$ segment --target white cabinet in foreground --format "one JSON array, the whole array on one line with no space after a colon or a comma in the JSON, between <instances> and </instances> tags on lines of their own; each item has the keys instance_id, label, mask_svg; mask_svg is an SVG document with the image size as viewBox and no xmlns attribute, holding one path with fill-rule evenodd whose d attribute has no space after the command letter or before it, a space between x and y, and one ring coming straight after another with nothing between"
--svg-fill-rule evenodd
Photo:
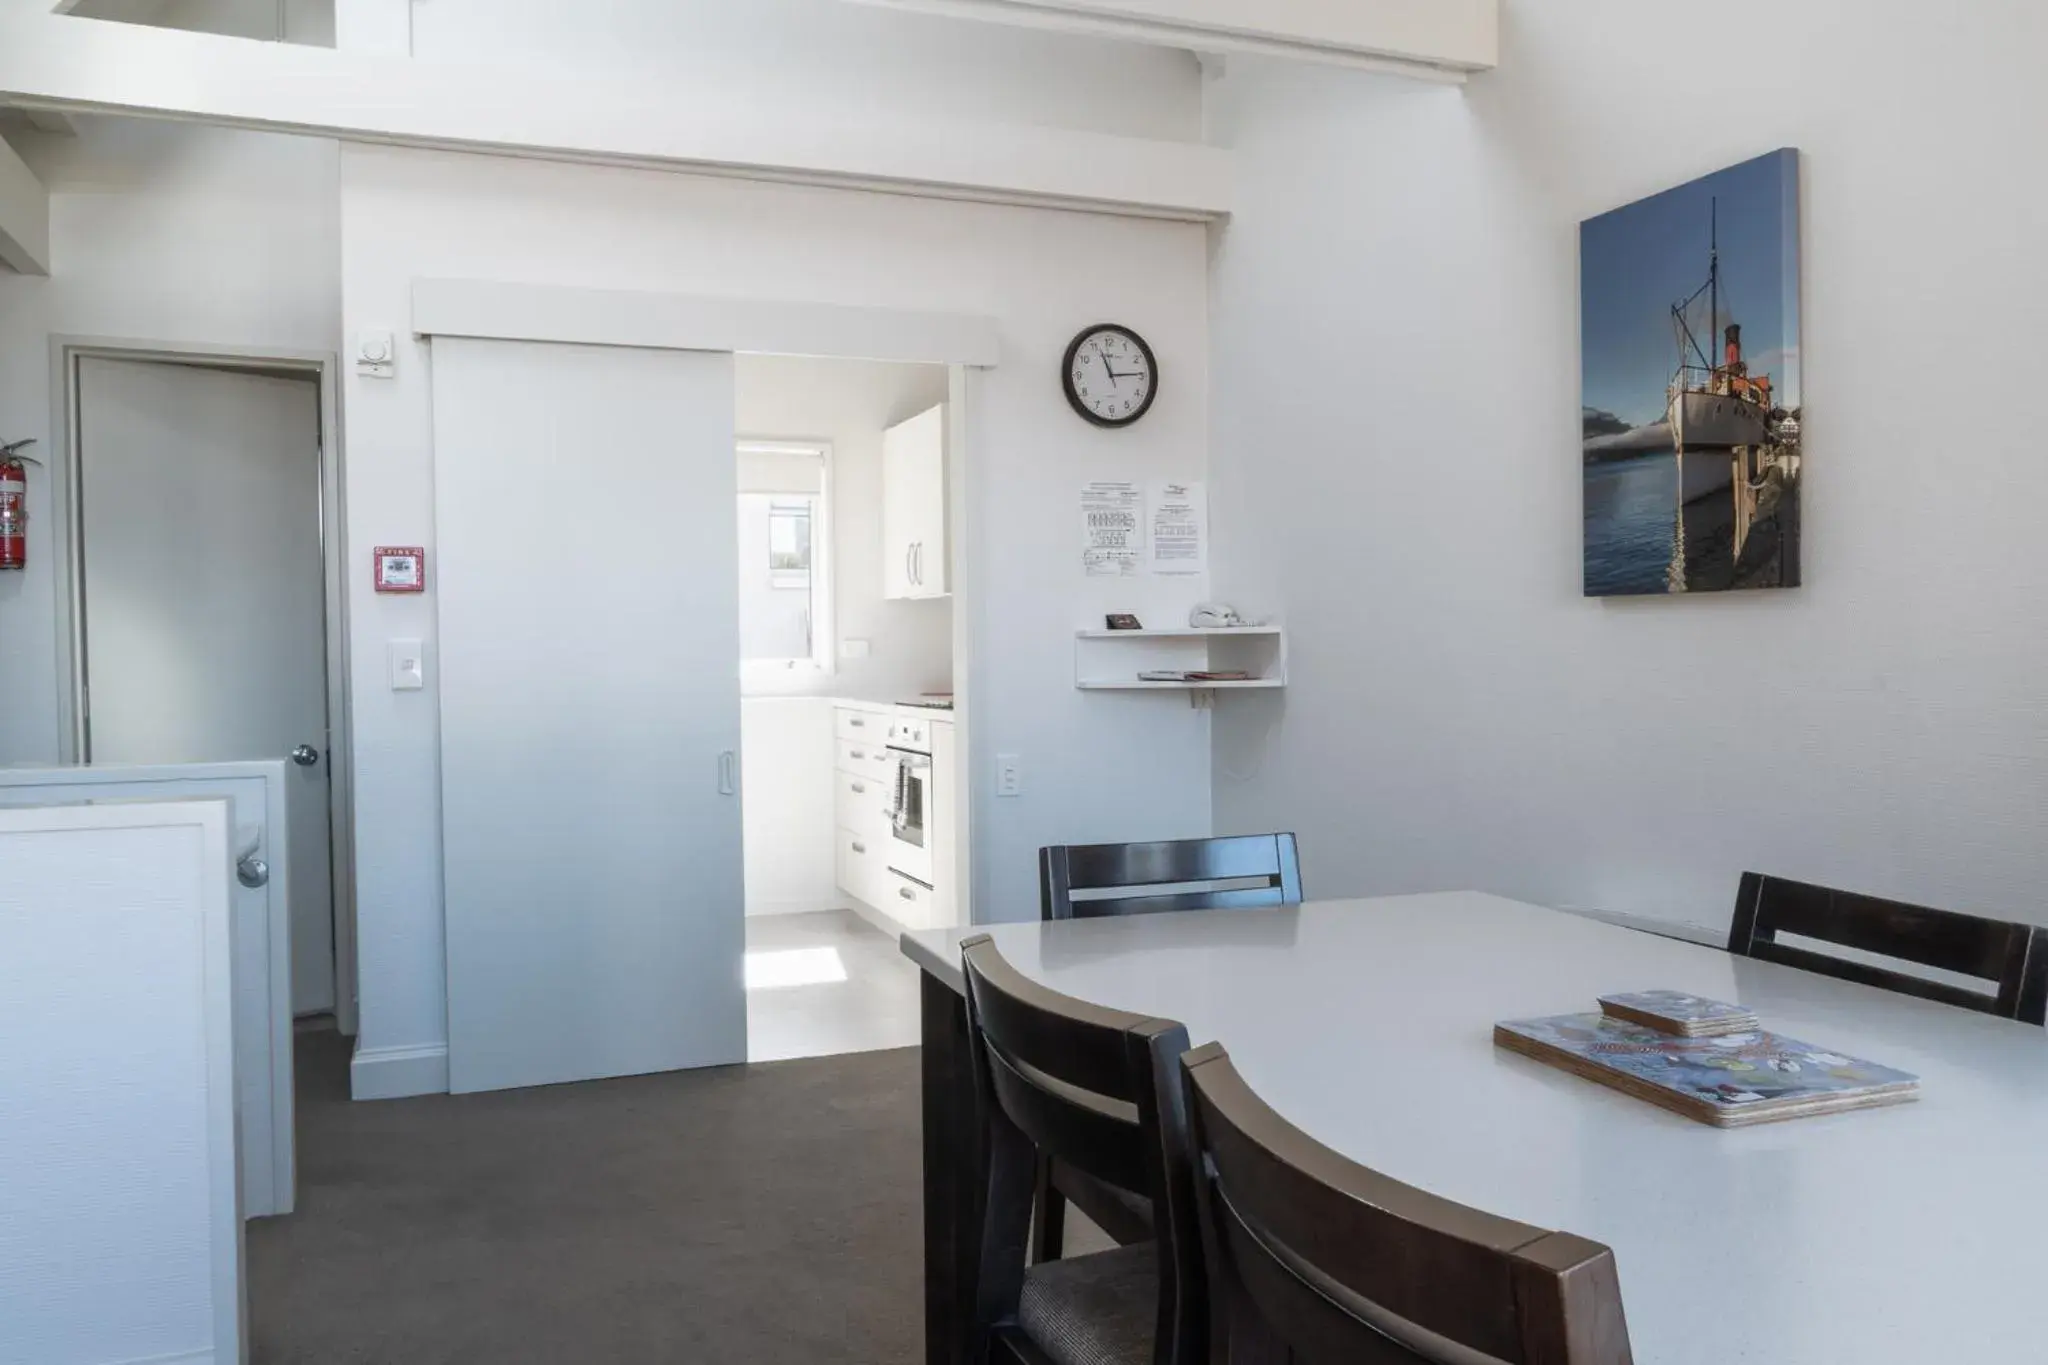
<instances>
[{"instance_id":1,"label":"white cabinet in foreground","mask_svg":"<svg viewBox=\"0 0 2048 1365\"><path fill-rule=\"evenodd\" d=\"M0 809L0 996L7 1020L0 1041L0 1360L98 1365L151 1360L230 1365L245 1360L242 1226L237 1173L231 902L233 816L227 799Z\"/></svg>"}]
</instances>

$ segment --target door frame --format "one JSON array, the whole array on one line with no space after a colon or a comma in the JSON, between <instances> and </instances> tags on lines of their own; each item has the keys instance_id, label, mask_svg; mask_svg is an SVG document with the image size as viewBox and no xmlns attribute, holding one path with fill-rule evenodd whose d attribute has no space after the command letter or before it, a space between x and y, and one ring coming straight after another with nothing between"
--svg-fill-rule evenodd
<instances>
[{"instance_id":1,"label":"door frame","mask_svg":"<svg viewBox=\"0 0 2048 1365\"><path fill-rule=\"evenodd\" d=\"M340 1032L351 1037L358 1031L357 968L347 610L343 459L338 391L339 361L335 352L276 347L58 334L51 337L52 410L50 429L57 437L52 481L54 563L57 569L56 614L60 762L76 765L85 751L84 601L82 504L80 499L79 362L88 358L155 363L258 373L301 375L317 381L325 640L330 863L334 926L335 1014Z\"/></svg>"}]
</instances>

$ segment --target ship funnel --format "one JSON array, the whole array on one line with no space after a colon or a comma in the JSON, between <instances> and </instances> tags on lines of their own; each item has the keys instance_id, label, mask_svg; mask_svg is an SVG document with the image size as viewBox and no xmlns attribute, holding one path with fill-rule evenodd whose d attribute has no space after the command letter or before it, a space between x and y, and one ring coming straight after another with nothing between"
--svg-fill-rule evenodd
<instances>
[{"instance_id":1,"label":"ship funnel","mask_svg":"<svg viewBox=\"0 0 2048 1365\"><path fill-rule=\"evenodd\" d=\"M1741 335L1741 324L1731 323L1725 328L1725 365L1732 369L1740 365L1742 360Z\"/></svg>"}]
</instances>

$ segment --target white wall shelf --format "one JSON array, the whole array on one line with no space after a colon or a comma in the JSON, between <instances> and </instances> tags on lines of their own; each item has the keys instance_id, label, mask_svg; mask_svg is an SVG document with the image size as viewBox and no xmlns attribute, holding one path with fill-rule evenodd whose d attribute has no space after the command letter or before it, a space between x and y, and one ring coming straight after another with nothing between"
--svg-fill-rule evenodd
<instances>
[{"instance_id":1,"label":"white wall shelf","mask_svg":"<svg viewBox=\"0 0 2048 1365\"><path fill-rule=\"evenodd\" d=\"M1286 687L1285 680L1276 678L1257 678L1246 680L1223 680L1200 682L1183 682L1116 679L1078 680L1075 686L1081 690L1129 691L1155 690L1189 692L1223 690L1274 689Z\"/></svg>"},{"instance_id":2,"label":"white wall shelf","mask_svg":"<svg viewBox=\"0 0 2048 1365\"><path fill-rule=\"evenodd\" d=\"M1090 640L1123 639L1183 639L1205 637L1216 638L1278 636L1283 633L1283 627L1267 625L1223 628L1140 629L1136 630L1077 630L1077 639Z\"/></svg>"},{"instance_id":3,"label":"white wall shelf","mask_svg":"<svg viewBox=\"0 0 2048 1365\"><path fill-rule=\"evenodd\" d=\"M1287 657L1285 629L1277 624L1226 628L1179 628L1120 630L1086 628L1075 631L1075 688L1090 691L1167 691L1194 694L1198 704L1211 692L1285 688L1287 681ZM1163 672L1240 671L1251 675L1245 679L1205 681L1170 681L1142 679L1141 673Z\"/></svg>"}]
</instances>

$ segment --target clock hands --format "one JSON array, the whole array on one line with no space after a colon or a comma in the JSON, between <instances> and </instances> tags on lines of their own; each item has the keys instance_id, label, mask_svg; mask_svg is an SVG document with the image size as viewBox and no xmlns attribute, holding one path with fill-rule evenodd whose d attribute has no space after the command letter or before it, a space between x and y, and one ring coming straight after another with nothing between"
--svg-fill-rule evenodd
<instances>
[{"instance_id":1,"label":"clock hands","mask_svg":"<svg viewBox=\"0 0 2048 1365\"><path fill-rule=\"evenodd\" d=\"M1102 361L1105 372L1113 384L1127 378L1139 377L1141 372L1136 371L1119 373L1111 367L1107 354L1099 352L1099 356Z\"/></svg>"}]
</instances>

